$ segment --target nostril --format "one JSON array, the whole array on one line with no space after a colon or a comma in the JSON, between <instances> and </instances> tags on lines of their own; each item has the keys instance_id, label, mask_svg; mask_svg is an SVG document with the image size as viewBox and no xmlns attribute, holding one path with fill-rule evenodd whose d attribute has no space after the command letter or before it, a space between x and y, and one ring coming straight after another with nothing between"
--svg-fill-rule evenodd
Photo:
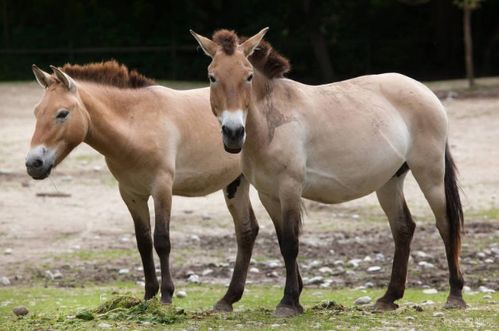
<instances>
[{"instance_id":1,"label":"nostril","mask_svg":"<svg viewBox=\"0 0 499 331\"><path fill-rule=\"evenodd\" d=\"M28 160L26 163L26 167L31 168L39 168L43 166L43 161L41 159L37 158L36 159Z\"/></svg>"},{"instance_id":2,"label":"nostril","mask_svg":"<svg viewBox=\"0 0 499 331\"><path fill-rule=\"evenodd\" d=\"M223 125L222 128L222 132L224 135L228 135L230 134L230 130L227 126Z\"/></svg>"},{"instance_id":3,"label":"nostril","mask_svg":"<svg viewBox=\"0 0 499 331\"><path fill-rule=\"evenodd\" d=\"M244 134L245 130L243 126L240 127L240 128L236 130L236 132L235 136L238 137L242 137Z\"/></svg>"}]
</instances>

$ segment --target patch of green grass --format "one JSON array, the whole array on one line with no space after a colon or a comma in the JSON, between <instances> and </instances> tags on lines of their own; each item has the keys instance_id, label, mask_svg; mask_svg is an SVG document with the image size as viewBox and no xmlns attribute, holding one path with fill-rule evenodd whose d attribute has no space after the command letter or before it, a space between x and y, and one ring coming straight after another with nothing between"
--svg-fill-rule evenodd
<instances>
[{"instance_id":1,"label":"patch of green grass","mask_svg":"<svg viewBox=\"0 0 499 331\"><path fill-rule=\"evenodd\" d=\"M158 83L169 88L181 90L193 89L198 88L208 87L208 81L204 82L184 81L159 81Z\"/></svg>"},{"instance_id":2,"label":"patch of green grass","mask_svg":"<svg viewBox=\"0 0 499 331\"><path fill-rule=\"evenodd\" d=\"M484 299L482 293L465 297L470 306L467 310L443 310L442 306L447 294L424 295L420 290L408 290L397 311L374 315L365 308L358 308L353 305L353 300L366 294L376 299L384 291L377 289L364 292L347 289L338 290L314 289L306 288L302 295L302 303L307 311L302 315L288 319L273 317L272 312L282 295L282 288L257 285L249 286L241 302L235 305L235 313L214 313L210 311L212 306L226 291L222 286L196 285L185 286L187 297L183 299L175 298L172 306L162 306L157 299L145 302L135 299L142 296L142 289L129 283L121 283L119 289L114 286L66 289L56 288L24 287L0 288L0 330L29 330L36 329L85 330L97 328L100 324L105 323L116 329L151 329L155 330L196 328L203 329L249 330L256 329L261 330L280 329L301 330L306 329L329 330L357 329L361 330L394 328L399 329L437 330L496 329L499 324L498 308L499 294L494 292L491 300ZM25 305L31 311L26 317L18 318L12 312L12 307ZM436 303L431 306L422 306L423 311L419 312L414 307L415 303L419 305L425 300L431 300ZM334 300L335 304L325 304L318 306L326 300ZM436 311L443 312L443 316L432 316ZM86 319L76 318L78 314Z\"/></svg>"},{"instance_id":3,"label":"patch of green grass","mask_svg":"<svg viewBox=\"0 0 499 331\"><path fill-rule=\"evenodd\" d=\"M113 260L133 256L137 253L137 249L103 249L101 250L95 249L91 250L80 250L73 252L69 253L65 253L57 256L57 258L63 261L73 261L77 259L81 261L102 261Z\"/></svg>"}]
</instances>

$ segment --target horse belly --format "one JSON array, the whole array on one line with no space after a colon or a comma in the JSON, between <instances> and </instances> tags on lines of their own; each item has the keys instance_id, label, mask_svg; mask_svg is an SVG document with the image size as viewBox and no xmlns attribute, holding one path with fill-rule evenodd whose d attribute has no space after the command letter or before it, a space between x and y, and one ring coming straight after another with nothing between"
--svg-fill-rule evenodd
<instances>
[{"instance_id":1,"label":"horse belly","mask_svg":"<svg viewBox=\"0 0 499 331\"><path fill-rule=\"evenodd\" d=\"M408 135L394 131L390 134L375 135L368 141L356 142L347 150L334 145L318 152L309 154L307 160L303 190L303 197L325 203L338 203L356 199L369 194L377 190L392 178L405 161L409 145Z\"/></svg>"}]
</instances>

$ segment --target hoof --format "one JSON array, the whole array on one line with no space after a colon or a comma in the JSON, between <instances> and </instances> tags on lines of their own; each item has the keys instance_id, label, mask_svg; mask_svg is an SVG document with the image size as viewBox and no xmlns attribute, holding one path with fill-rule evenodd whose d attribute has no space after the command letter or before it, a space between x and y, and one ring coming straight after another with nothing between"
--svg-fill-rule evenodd
<instances>
[{"instance_id":1,"label":"hoof","mask_svg":"<svg viewBox=\"0 0 499 331\"><path fill-rule=\"evenodd\" d=\"M154 285L150 286L146 286L145 288L145 291L144 300L149 300L155 297L156 295L159 291L159 285Z\"/></svg>"},{"instance_id":2,"label":"hoof","mask_svg":"<svg viewBox=\"0 0 499 331\"><path fill-rule=\"evenodd\" d=\"M303 313L304 311L303 307L300 305L296 306L282 305L278 305L274 313L275 318L276 317L290 317L298 315Z\"/></svg>"},{"instance_id":3,"label":"hoof","mask_svg":"<svg viewBox=\"0 0 499 331\"><path fill-rule=\"evenodd\" d=\"M386 302L380 301L378 300L372 307L372 311L377 312L393 311L400 307L399 306L399 305L392 302Z\"/></svg>"},{"instance_id":4,"label":"hoof","mask_svg":"<svg viewBox=\"0 0 499 331\"><path fill-rule=\"evenodd\" d=\"M444 306L445 309L464 309L468 307L468 306L466 303L461 297L457 297L449 296L447 300L447 302Z\"/></svg>"},{"instance_id":5,"label":"hoof","mask_svg":"<svg viewBox=\"0 0 499 331\"><path fill-rule=\"evenodd\" d=\"M172 302L172 298L171 296L167 297L163 297L162 295L161 299L161 303L165 305L170 305Z\"/></svg>"},{"instance_id":6,"label":"hoof","mask_svg":"<svg viewBox=\"0 0 499 331\"><path fill-rule=\"evenodd\" d=\"M216 312L232 312L233 310L233 309L232 305L220 300L215 305L213 309Z\"/></svg>"}]
</instances>

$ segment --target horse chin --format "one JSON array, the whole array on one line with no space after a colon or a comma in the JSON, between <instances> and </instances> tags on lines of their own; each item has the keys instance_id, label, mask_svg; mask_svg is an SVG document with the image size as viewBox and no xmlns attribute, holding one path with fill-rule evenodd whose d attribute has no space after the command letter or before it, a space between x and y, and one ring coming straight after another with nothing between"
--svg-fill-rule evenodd
<instances>
[{"instance_id":1,"label":"horse chin","mask_svg":"<svg viewBox=\"0 0 499 331\"><path fill-rule=\"evenodd\" d=\"M242 148L231 148L227 146L224 143L224 147L225 151L232 154L236 154L240 153L241 149Z\"/></svg>"},{"instance_id":2,"label":"horse chin","mask_svg":"<svg viewBox=\"0 0 499 331\"><path fill-rule=\"evenodd\" d=\"M28 173L33 179L37 180L41 180L45 179L49 177L53 166L51 166L47 168L47 170L42 173L32 173L30 174L28 170Z\"/></svg>"}]
</instances>

